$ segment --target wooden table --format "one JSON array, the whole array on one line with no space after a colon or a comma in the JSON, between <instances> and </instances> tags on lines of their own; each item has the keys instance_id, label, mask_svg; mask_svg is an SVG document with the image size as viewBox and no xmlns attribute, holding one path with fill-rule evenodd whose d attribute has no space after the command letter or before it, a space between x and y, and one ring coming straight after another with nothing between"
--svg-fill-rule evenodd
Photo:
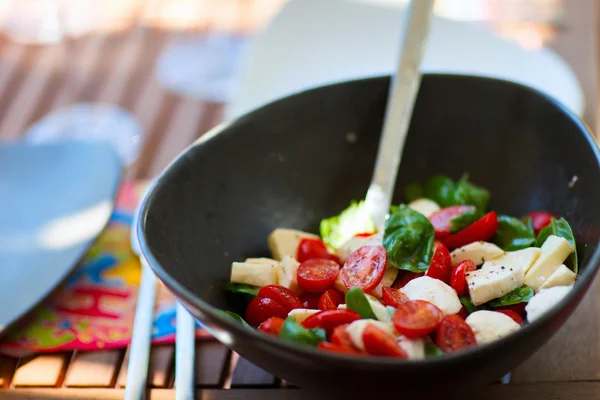
<instances>
[{"instance_id":1,"label":"wooden table","mask_svg":"<svg viewBox=\"0 0 600 400\"><path fill-rule=\"evenodd\" d=\"M111 34L95 35L79 39L76 43L82 61L68 79L75 79L75 96L78 101L101 101L119 104L136 115L144 130L143 150L138 160L127 172L128 178L146 178L156 175L183 148L221 119L222 105L184 97L164 91L154 79L153 66L159 52L179 34L154 25ZM473 399L577 399L600 398L600 321L598 317L600 294L596 284L575 314L548 345L513 372L511 385L492 385ZM122 399L126 373L127 350L111 350L94 352L75 351L18 358L0 356L0 398L21 399L64 398L81 399ZM0 139L18 139L24 128L51 110L67 101L64 90L64 50L61 46L47 47L27 47L2 38L0 47ZM282 398L283 390L289 399L302 398L302 390L281 388L286 386L278 379L240 358L213 339L207 338L197 342L196 375L200 398L213 399L253 398L268 399ZM569 62L583 86L587 104L585 119L592 127L599 127L597 108L597 71L598 67L597 30L598 5L596 0L568 0L566 7L566 29L559 34L551 46ZM174 346L155 346L152 351L149 381L152 399L173 398ZM246 31L253 29L252 22L238 21L237 26Z\"/></svg>"}]
</instances>

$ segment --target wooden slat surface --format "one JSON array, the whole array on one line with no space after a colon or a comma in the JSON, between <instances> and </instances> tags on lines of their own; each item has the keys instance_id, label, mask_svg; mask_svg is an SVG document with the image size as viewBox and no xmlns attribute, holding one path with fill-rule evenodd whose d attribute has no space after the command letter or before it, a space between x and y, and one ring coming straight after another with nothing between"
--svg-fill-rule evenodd
<instances>
[{"instance_id":1,"label":"wooden slat surface","mask_svg":"<svg viewBox=\"0 0 600 400\"><path fill-rule=\"evenodd\" d=\"M109 350L105 351L83 352L77 352L74 356L64 382L65 386L70 387L114 387L119 373L120 367L124 352L120 350Z\"/></svg>"},{"instance_id":2,"label":"wooden slat surface","mask_svg":"<svg viewBox=\"0 0 600 400\"><path fill-rule=\"evenodd\" d=\"M20 358L12 383L15 386L41 386L58 387L62 386L67 367L71 357L71 354L47 354L24 358Z\"/></svg>"}]
</instances>

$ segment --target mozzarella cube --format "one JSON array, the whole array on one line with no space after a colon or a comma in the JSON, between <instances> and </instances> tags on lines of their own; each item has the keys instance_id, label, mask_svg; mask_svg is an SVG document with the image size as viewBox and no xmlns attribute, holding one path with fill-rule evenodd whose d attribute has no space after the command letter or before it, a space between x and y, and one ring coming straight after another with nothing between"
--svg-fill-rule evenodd
<instances>
[{"instance_id":1,"label":"mozzarella cube","mask_svg":"<svg viewBox=\"0 0 600 400\"><path fill-rule=\"evenodd\" d=\"M249 259L244 262L236 262L232 263L231 276L231 282L238 283L242 283L254 286L260 287L268 285L274 285L278 284L277 274L279 265L276 261L268 259Z\"/></svg>"},{"instance_id":2,"label":"mozzarella cube","mask_svg":"<svg viewBox=\"0 0 600 400\"><path fill-rule=\"evenodd\" d=\"M380 321L376 321L371 319L362 319L352 322L346 329L355 347L362 351L366 350L365 349L363 339L363 334L365 329L368 325L372 325L382 330L395 336L396 334L395 330L391 324Z\"/></svg>"},{"instance_id":3,"label":"mozzarella cube","mask_svg":"<svg viewBox=\"0 0 600 400\"><path fill-rule=\"evenodd\" d=\"M540 289L544 289L557 286L567 286L571 285L575 282L577 275L571 270L563 264L556 269L540 287Z\"/></svg>"},{"instance_id":4,"label":"mozzarella cube","mask_svg":"<svg viewBox=\"0 0 600 400\"><path fill-rule=\"evenodd\" d=\"M413 360L420 360L425 359L425 340L421 338L413 339L409 339L403 336L400 336L397 343L408 355L408 359Z\"/></svg>"},{"instance_id":5,"label":"mozzarella cube","mask_svg":"<svg viewBox=\"0 0 600 400\"><path fill-rule=\"evenodd\" d=\"M531 247L520 250L507 252L502 256L485 262L481 269L485 269L496 266L515 265L519 265L523 270L526 273L533 264L538 259L541 254L541 249L536 247Z\"/></svg>"},{"instance_id":6,"label":"mozzarella cube","mask_svg":"<svg viewBox=\"0 0 600 400\"><path fill-rule=\"evenodd\" d=\"M476 307L489 301L500 297L523 285L523 281L524 273L522 268L518 265L507 265L490 267L466 273L466 279L470 296L473 303Z\"/></svg>"},{"instance_id":7,"label":"mozzarella cube","mask_svg":"<svg viewBox=\"0 0 600 400\"><path fill-rule=\"evenodd\" d=\"M489 260L493 260L503 255L504 251L494 244L482 241L478 241L466 245L456 249L451 252L451 256L453 267L464 260L471 259L476 265L480 265Z\"/></svg>"},{"instance_id":8,"label":"mozzarella cube","mask_svg":"<svg viewBox=\"0 0 600 400\"><path fill-rule=\"evenodd\" d=\"M283 259L278 265L277 272L277 276L279 285L283 286L291 290L296 293L299 293L300 289L297 280L297 270L300 263L295 259L286 255Z\"/></svg>"},{"instance_id":9,"label":"mozzarella cube","mask_svg":"<svg viewBox=\"0 0 600 400\"><path fill-rule=\"evenodd\" d=\"M501 338L519 329L521 326L508 316L499 312L480 310L470 314L465 321L470 326L474 333L478 344L482 344L491 342Z\"/></svg>"},{"instance_id":10,"label":"mozzarella cube","mask_svg":"<svg viewBox=\"0 0 600 400\"><path fill-rule=\"evenodd\" d=\"M301 323L309 317L321 311L322 310L314 309L292 309L288 314L288 316L294 317L297 323Z\"/></svg>"},{"instance_id":11,"label":"mozzarella cube","mask_svg":"<svg viewBox=\"0 0 600 400\"><path fill-rule=\"evenodd\" d=\"M365 295L370 305L373 312L378 320L383 321L390 321L391 317L387 311L386 307L376 298L370 295Z\"/></svg>"},{"instance_id":12,"label":"mozzarella cube","mask_svg":"<svg viewBox=\"0 0 600 400\"><path fill-rule=\"evenodd\" d=\"M273 257L280 262L285 256L296 258L298 246L302 239L308 238L315 239L319 239L319 237L315 235L297 230L289 229L277 228L268 236L268 245Z\"/></svg>"},{"instance_id":13,"label":"mozzarella cube","mask_svg":"<svg viewBox=\"0 0 600 400\"><path fill-rule=\"evenodd\" d=\"M388 265L384 273L382 280L378 286L369 293L378 298L382 298L382 289L384 286L389 287L394 283L398 274L398 269Z\"/></svg>"},{"instance_id":14,"label":"mozzarella cube","mask_svg":"<svg viewBox=\"0 0 600 400\"><path fill-rule=\"evenodd\" d=\"M338 272L338 276L337 276L333 286L335 289L345 294L346 293L350 290L345 286L345 285L342 279L341 269L339 274Z\"/></svg>"},{"instance_id":15,"label":"mozzarella cube","mask_svg":"<svg viewBox=\"0 0 600 400\"><path fill-rule=\"evenodd\" d=\"M413 279L409 282L400 290L411 300L422 300L427 301L437 306L445 314L455 314L459 312L462 306L455 290L445 283L440 280L425 276Z\"/></svg>"},{"instance_id":16,"label":"mozzarella cube","mask_svg":"<svg viewBox=\"0 0 600 400\"><path fill-rule=\"evenodd\" d=\"M541 255L537 260L525 274L525 284L537 290L549 277L565 260L574 250L567 240L561 237L553 235L550 235L543 244L541 248Z\"/></svg>"},{"instance_id":17,"label":"mozzarella cube","mask_svg":"<svg viewBox=\"0 0 600 400\"><path fill-rule=\"evenodd\" d=\"M352 238L346 242L337 250L336 254L343 264L349 256L351 254L363 246L368 245L381 246L383 242L383 233L377 233L367 237L357 236Z\"/></svg>"},{"instance_id":18,"label":"mozzarella cube","mask_svg":"<svg viewBox=\"0 0 600 400\"><path fill-rule=\"evenodd\" d=\"M573 285L568 286L557 286L541 290L532 297L525 308L527 315L527 321L532 322L540 318L544 314L561 301L569 292L572 289Z\"/></svg>"},{"instance_id":19,"label":"mozzarella cube","mask_svg":"<svg viewBox=\"0 0 600 400\"><path fill-rule=\"evenodd\" d=\"M437 203L432 200L425 198L420 198L415 200L408 204L408 207L415 211L416 211L428 218L431 215L440 209L440 207Z\"/></svg>"}]
</instances>

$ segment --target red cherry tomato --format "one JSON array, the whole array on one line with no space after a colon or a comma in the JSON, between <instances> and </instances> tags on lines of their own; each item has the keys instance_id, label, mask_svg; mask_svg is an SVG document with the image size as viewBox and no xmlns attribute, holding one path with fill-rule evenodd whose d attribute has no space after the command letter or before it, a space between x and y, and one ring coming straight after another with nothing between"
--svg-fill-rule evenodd
<instances>
[{"instance_id":1,"label":"red cherry tomato","mask_svg":"<svg viewBox=\"0 0 600 400\"><path fill-rule=\"evenodd\" d=\"M498 227L498 221L496 213L492 211L473 223L473 224L443 239L442 242L450 249L454 249L476 241L487 241L494 235Z\"/></svg>"},{"instance_id":2,"label":"red cherry tomato","mask_svg":"<svg viewBox=\"0 0 600 400\"><path fill-rule=\"evenodd\" d=\"M275 317L271 317L260 324L258 330L266 333L271 334L278 336L281 330L284 320L283 318Z\"/></svg>"},{"instance_id":3,"label":"red cherry tomato","mask_svg":"<svg viewBox=\"0 0 600 400\"><path fill-rule=\"evenodd\" d=\"M467 308L461 307L461 310L455 315L457 315L463 319L466 319L468 317L469 313L466 309Z\"/></svg>"},{"instance_id":4,"label":"red cherry tomato","mask_svg":"<svg viewBox=\"0 0 600 400\"><path fill-rule=\"evenodd\" d=\"M272 317L286 318L288 313L288 312L284 306L272 299L260 297L256 297L251 300L246 310L245 318L248 323L253 326L258 326L266 320Z\"/></svg>"},{"instance_id":5,"label":"red cherry tomato","mask_svg":"<svg viewBox=\"0 0 600 400\"><path fill-rule=\"evenodd\" d=\"M356 349L349 334L346 329L349 324L338 325L338 326L334 328L330 336L330 341L333 343L342 347L356 351Z\"/></svg>"},{"instance_id":6,"label":"red cherry tomato","mask_svg":"<svg viewBox=\"0 0 600 400\"><path fill-rule=\"evenodd\" d=\"M401 304L397 307L396 311L392 317L392 321L398 333L402 334L409 338L416 338L428 335L438 327L443 317L443 312L435 305L426 301L420 300L413 300Z\"/></svg>"},{"instance_id":7,"label":"red cherry tomato","mask_svg":"<svg viewBox=\"0 0 600 400\"><path fill-rule=\"evenodd\" d=\"M362 337L366 353L373 356L393 357L404 358L404 359L408 358L406 352L398 345L395 337L394 336L371 324L368 324L364 330Z\"/></svg>"},{"instance_id":8,"label":"red cherry tomato","mask_svg":"<svg viewBox=\"0 0 600 400\"><path fill-rule=\"evenodd\" d=\"M335 289L328 289L320 298L318 304L318 309L323 310L333 309L337 309L337 306L344 303L344 295L339 291Z\"/></svg>"},{"instance_id":9,"label":"red cherry tomato","mask_svg":"<svg viewBox=\"0 0 600 400\"><path fill-rule=\"evenodd\" d=\"M387 306L391 306L397 308L401 304L409 301L406 295L403 294L400 290L392 288L386 287L382 287L382 296L383 304Z\"/></svg>"},{"instance_id":10,"label":"red cherry tomato","mask_svg":"<svg viewBox=\"0 0 600 400\"><path fill-rule=\"evenodd\" d=\"M279 285L268 285L261 288L258 292L258 297L268 298L272 299L285 307L288 312L294 309L303 308L302 303L296 294L289 289Z\"/></svg>"},{"instance_id":11,"label":"red cherry tomato","mask_svg":"<svg viewBox=\"0 0 600 400\"><path fill-rule=\"evenodd\" d=\"M303 292L299 297L301 302L303 306L303 308L310 309L318 309L318 305L321 295L322 294L317 293Z\"/></svg>"},{"instance_id":12,"label":"red cherry tomato","mask_svg":"<svg viewBox=\"0 0 600 400\"><path fill-rule=\"evenodd\" d=\"M360 354L356 350L337 345L337 344L326 342L322 342L317 345L318 349L330 352L345 354Z\"/></svg>"},{"instance_id":13,"label":"red cherry tomato","mask_svg":"<svg viewBox=\"0 0 600 400\"><path fill-rule=\"evenodd\" d=\"M330 332L337 326L350 323L356 320L360 319L360 315L354 311L342 309L337 309L335 310L326 310L312 315L302 322L303 326L308 329L315 328L323 328L326 332Z\"/></svg>"},{"instance_id":14,"label":"red cherry tomato","mask_svg":"<svg viewBox=\"0 0 600 400\"><path fill-rule=\"evenodd\" d=\"M319 239L309 238L305 238L300 241L297 250L297 261L301 263L308 260L313 259L332 259L338 263L340 262L338 257L334 255L329 253L327 247L324 242Z\"/></svg>"},{"instance_id":15,"label":"red cherry tomato","mask_svg":"<svg viewBox=\"0 0 600 400\"><path fill-rule=\"evenodd\" d=\"M449 283L452 270L452 262L450 253L446 246L442 243L440 243L435 250L432 260L428 269L425 275L442 281L445 283Z\"/></svg>"},{"instance_id":16,"label":"red cherry tomato","mask_svg":"<svg viewBox=\"0 0 600 400\"><path fill-rule=\"evenodd\" d=\"M450 280L450 284L452 288L456 291L458 296L466 296L468 293L468 288L466 280L466 272L476 271L476 266L472 260L468 259L463 261L456 265L452 271Z\"/></svg>"},{"instance_id":17,"label":"red cherry tomato","mask_svg":"<svg viewBox=\"0 0 600 400\"><path fill-rule=\"evenodd\" d=\"M497 310L497 311L506 315L513 319L514 321L520 325L523 323L523 320L520 315L513 311L509 310Z\"/></svg>"},{"instance_id":18,"label":"red cherry tomato","mask_svg":"<svg viewBox=\"0 0 600 400\"><path fill-rule=\"evenodd\" d=\"M309 292L323 292L332 286L336 279L340 269L339 264L332 260L328 259L311 259L304 262L298 267L297 274L297 280L300 287Z\"/></svg>"},{"instance_id":19,"label":"red cherry tomato","mask_svg":"<svg viewBox=\"0 0 600 400\"><path fill-rule=\"evenodd\" d=\"M386 267L387 259L387 254L385 250L382 246L377 246L367 245L361 247L350 255L347 259L341 272L344 285L349 289L355 287L359 287L365 292L369 292L377 287L383 278Z\"/></svg>"},{"instance_id":20,"label":"red cherry tomato","mask_svg":"<svg viewBox=\"0 0 600 400\"><path fill-rule=\"evenodd\" d=\"M435 212L429 216L429 220L433 226L435 231L435 237L438 239L442 239L450 235L452 225L451 221L456 218L467 212L475 210L475 206L461 205L453 206L441 209Z\"/></svg>"},{"instance_id":21,"label":"red cherry tomato","mask_svg":"<svg viewBox=\"0 0 600 400\"><path fill-rule=\"evenodd\" d=\"M424 275L424 273L416 273L409 271L399 271L396 279L392 285L392 288L396 289L400 289L404 287L407 283L414 279L415 279Z\"/></svg>"},{"instance_id":22,"label":"red cherry tomato","mask_svg":"<svg viewBox=\"0 0 600 400\"><path fill-rule=\"evenodd\" d=\"M513 305L504 306L498 309L497 310L497 311L502 310L508 310L512 311L516 313L523 318L525 317L526 313L525 308L527 304L526 302L522 302L522 303L513 304Z\"/></svg>"},{"instance_id":23,"label":"red cherry tomato","mask_svg":"<svg viewBox=\"0 0 600 400\"><path fill-rule=\"evenodd\" d=\"M533 211L525 216L531 218L534 231L535 235L537 236L540 230L547 226L551 223L551 219L554 217L551 213L544 211Z\"/></svg>"},{"instance_id":24,"label":"red cherry tomato","mask_svg":"<svg viewBox=\"0 0 600 400\"><path fill-rule=\"evenodd\" d=\"M443 352L448 353L454 352L477 344L476 341L475 335L471 328L462 318L457 315L448 315L443 318L436 335L436 344Z\"/></svg>"}]
</instances>

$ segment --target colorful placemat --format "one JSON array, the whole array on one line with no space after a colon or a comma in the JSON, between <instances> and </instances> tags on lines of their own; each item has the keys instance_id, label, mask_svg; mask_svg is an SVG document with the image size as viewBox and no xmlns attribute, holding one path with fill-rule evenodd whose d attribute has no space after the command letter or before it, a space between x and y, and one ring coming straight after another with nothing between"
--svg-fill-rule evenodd
<instances>
[{"instance_id":1,"label":"colorful placemat","mask_svg":"<svg viewBox=\"0 0 600 400\"><path fill-rule=\"evenodd\" d=\"M12 354L20 351L53 352L63 350L93 350L126 347L130 342L141 270L139 258L130 249L130 229L135 208L148 182L123 184L116 201L115 208L108 225L92 246L80 264L52 296L39 306L21 323L9 332L0 342L0 352ZM176 304L173 296L158 280L153 336L153 344L174 342ZM200 327L197 331L198 336L208 335Z\"/></svg>"}]
</instances>

